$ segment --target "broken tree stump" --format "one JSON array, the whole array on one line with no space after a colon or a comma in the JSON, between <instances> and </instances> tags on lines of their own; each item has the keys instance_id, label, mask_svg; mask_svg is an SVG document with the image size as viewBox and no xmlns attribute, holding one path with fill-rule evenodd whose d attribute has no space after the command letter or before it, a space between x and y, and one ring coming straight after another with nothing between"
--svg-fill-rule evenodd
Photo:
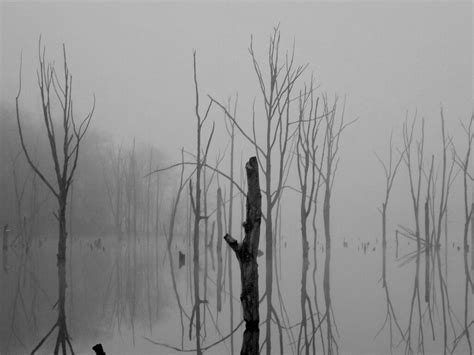
<instances>
[{"instance_id":1,"label":"broken tree stump","mask_svg":"<svg viewBox=\"0 0 474 355\"><path fill-rule=\"evenodd\" d=\"M258 163L256 157L251 157L245 167L247 176L248 186L248 190L246 202L246 221L242 224L245 231L245 236L242 242L238 243L233 237L228 234L224 235L225 240L235 253L240 265L241 281L242 290L240 298L242 304L245 327L241 351L241 355L257 355L259 352L259 302L258 279L258 266L257 261L261 219L261 195L259 182Z\"/></svg>"}]
</instances>

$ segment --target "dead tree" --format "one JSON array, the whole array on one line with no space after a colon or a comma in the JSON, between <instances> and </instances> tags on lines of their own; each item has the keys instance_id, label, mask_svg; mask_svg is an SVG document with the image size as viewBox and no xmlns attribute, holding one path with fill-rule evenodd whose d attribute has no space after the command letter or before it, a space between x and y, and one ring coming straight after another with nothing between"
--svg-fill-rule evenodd
<instances>
[{"instance_id":1,"label":"dead tree","mask_svg":"<svg viewBox=\"0 0 474 355\"><path fill-rule=\"evenodd\" d=\"M289 167L288 161L291 156L289 146L289 142L291 138L291 103L294 101L292 95L295 84L306 69L307 65L296 66L294 59L294 49L286 55L283 64L281 63L280 42L280 31L277 26L270 37L268 55L268 79L266 79L254 51L252 38L249 50L263 100L263 105L265 117L265 136L263 140L257 139L255 127L255 105L253 105L253 129L251 134L246 133L225 106L211 97L212 101L216 103L225 113L228 118L233 122L241 134L254 146L257 159L265 181L263 190L266 204L265 211L265 220L266 298L267 303L266 316L266 334L265 339L267 355L272 355L271 332L272 314L276 315L272 302L273 286L273 272L274 242L273 227L275 208L282 192L283 182Z\"/></svg>"},{"instance_id":2,"label":"dead tree","mask_svg":"<svg viewBox=\"0 0 474 355\"><path fill-rule=\"evenodd\" d=\"M229 182L230 186L228 223L228 229L227 233L232 235L233 210L234 176L234 152L235 130L235 123L230 119L230 127L227 126L227 120L226 122L226 128L227 132L230 137L231 146L230 155L230 180ZM230 317L230 330L232 330L234 321L233 300L233 289L232 266L232 259L229 253L228 262L228 269L229 291L230 299L229 297ZM234 349L233 334L230 338L230 343L231 355L235 354L234 353ZM234 103L234 108L233 117L235 121L236 115L238 99L238 96L237 96ZM229 102L229 111L230 109L230 100Z\"/></svg>"},{"instance_id":3,"label":"dead tree","mask_svg":"<svg viewBox=\"0 0 474 355\"><path fill-rule=\"evenodd\" d=\"M411 343L411 333L415 300L417 300L420 328L419 326L420 347L423 348L423 334L421 308L420 292L419 287L420 260L421 248L420 225L419 216L420 204L421 184L423 172L424 154L424 120L422 120L421 129L421 139L416 141L416 147L415 151L416 157L416 162L413 156L414 129L416 122L416 113L410 127L407 118L403 126L403 138L405 154L404 155L404 161L408 172L410 192L413 208L415 227L414 237L416 242L416 265L413 292L411 301L408 325L405 335L405 351L409 352L413 351ZM443 317L445 320L445 311L443 306Z\"/></svg>"},{"instance_id":4,"label":"dead tree","mask_svg":"<svg viewBox=\"0 0 474 355\"><path fill-rule=\"evenodd\" d=\"M403 339L403 333L397 319L391 299L386 274L386 257L387 247L386 230L387 210L391 191L399 167L403 158L404 152L400 153L398 158L395 159L393 152L393 133L391 131L389 143L389 154L388 163L385 162L376 154L378 160L384 169L385 179L385 197L382 203L382 209L380 210L382 217L382 286L385 290L386 308L386 316L383 324L377 334L378 335L384 328L387 322L389 326L390 346L390 350L394 349L393 340L393 322Z\"/></svg>"},{"instance_id":5,"label":"dead tree","mask_svg":"<svg viewBox=\"0 0 474 355\"><path fill-rule=\"evenodd\" d=\"M217 213L216 217L217 221L217 231L218 235L217 244L217 282L216 280L217 286L217 312L221 312L222 308L222 271L223 267L222 250L222 238L219 237L223 234L222 219L222 191L220 187L218 187L217 192Z\"/></svg>"},{"instance_id":6,"label":"dead tree","mask_svg":"<svg viewBox=\"0 0 474 355\"><path fill-rule=\"evenodd\" d=\"M137 167L136 148L135 137L132 144L132 149L129 154L128 161L128 170L125 174L125 182L126 207L127 253L127 266L126 289L126 295L132 332L132 341L135 345L135 327L137 288L137 280L138 276L137 264L138 260L137 256L138 238L137 224L138 204L137 194L138 196L137 177L138 171Z\"/></svg>"},{"instance_id":7,"label":"dead tree","mask_svg":"<svg viewBox=\"0 0 474 355\"><path fill-rule=\"evenodd\" d=\"M68 345L70 352L74 353L67 328L65 307L66 299L66 240L67 236L66 209L68 194L71 187L79 156L80 145L89 127L95 107L95 96L92 108L82 121L78 125L74 116L72 94L72 79L67 62L65 45L63 48L64 80L60 80L53 63L45 63L45 48L41 46L41 39L40 37L38 54L39 68L37 72L39 89L41 98L42 114L48 138L56 182L52 181L31 158L30 153L26 145L21 124L19 102L21 91L21 64L19 78L19 89L16 98L16 116L21 145L30 166L52 193L58 202L58 211L54 214L58 222L59 230L57 260L59 290L57 303L58 317L52 327L33 350L32 354L37 351L56 328L58 328L58 333L54 350L54 354L58 354L61 348L62 353L66 354ZM52 106L54 94L60 106L60 124L56 123L51 112L55 112Z\"/></svg>"},{"instance_id":8,"label":"dead tree","mask_svg":"<svg viewBox=\"0 0 474 355\"><path fill-rule=\"evenodd\" d=\"M181 170L178 188L176 195L172 202L172 209L171 209L169 226L167 240L166 242L168 254L170 271L171 272L173 289L179 309L180 316L181 330L181 348L183 348L184 338L184 327L183 314L189 320L190 318L185 311L181 301L176 280L173 258L172 248L172 244L174 236L175 222L181 195L189 179L184 180L184 165L182 165ZM182 151L182 161L183 159L183 149Z\"/></svg>"},{"instance_id":9,"label":"dead tree","mask_svg":"<svg viewBox=\"0 0 474 355\"><path fill-rule=\"evenodd\" d=\"M468 295L469 285L474 292L474 284L470 272L468 264L468 232L471 219L474 212L472 208L473 203L469 204L468 201L468 178L473 179L469 173L469 167L472 145L474 138L473 123L474 125L474 115L473 113L467 126L463 124L462 125L467 138L467 145L465 154L463 158L456 154L456 161L463 173L463 190L464 194L463 198L464 212L464 227L463 236L464 258L465 280L464 304L465 308L464 317L464 329L463 333L466 337L470 353L471 355L473 351L472 343L471 342L469 328L472 323L468 323L468 306L469 302ZM470 248L474 248L473 244Z\"/></svg>"},{"instance_id":10,"label":"dead tree","mask_svg":"<svg viewBox=\"0 0 474 355\"><path fill-rule=\"evenodd\" d=\"M307 221L312 210L314 197L317 188L319 175L316 169L314 162L318 159L316 155L318 146L317 143L319 128L323 118L317 116L319 99L314 99L313 79L310 84L304 91L300 93L298 100L299 104L299 116L297 142L296 146L298 179L301 194L300 205L300 216L302 247L302 262L301 285L300 299L301 315L301 321L298 339L297 352L299 355L300 351L301 336L303 336L304 342L303 346L305 355L308 355L310 350L309 345L311 341L308 337L307 320L307 314L306 310L307 306L311 309L311 300L308 295L307 288L307 276L309 265L309 248L307 226ZM313 326L312 334L311 338L315 336L314 323L314 317L310 310L310 316ZM315 341L312 341L313 349L313 354L315 351Z\"/></svg>"},{"instance_id":11,"label":"dead tree","mask_svg":"<svg viewBox=\"0 0 474 355\"><path fill-rule=\"evenodd\" d=\"M474 213L471 213L471 269L473 272L474 275ZM474 200L471 204L471 211L474 210ZM474 287L473 289L473 294L474 292Z\"/></svg>"},{"instance_id":12,"label":"dead tree","mask_svg":"<svg viewBox=\"0 0 474 355\"><path fill-rule=\"evenodd\" d=\"M333 331L334 320L332 314L332 309L330 287L331 240L330 222L331 196L333 188L339 160L339 155L340 141L343 131L356 120L344 122L345 106L345 101L339 119L337 115L338 96L336 96L331 107L326 94L323 99L324 132L325 160L321 165L315 162L315 166L321 176L324 189L323 216L325 239L325 260L323 282L324 296L326 309L324 315L327 328L327 350L329 355L337 351L337 343L334 336Z\"/></svg>"},{"instance_id":13,"label":"dead tree","mask_svg":"<svg viewBox=\"0 0 474 355\"><path fill-rule=\"evenodd\" d=\"M159 231L161 206L160 199L160 179L157 174L156 181L156 186L155 191L156 189L155 201L154 206L155 204L155 221L154 225L155 231L155 262L156 260L155 267L155 280L156 290L155 294L157 298L156 317L158 320L159 310L158 304L159 302L159 272L160 268L159 265L159 253L160 249L159 246Z\"/></svg>"},{"instance_id":14,"label":"dead tree","mask_svg":"<svg viewBox=\"0 0 474 355\"><path fill-rule=\"evenodd\" d=\"M441 118L442 140L442 171L441 192L438 218L436 232L436 242L432 244L434 244L436 248L440 247L441 232L442 226L442 222L443 218L446 218L447 204L449 193L449 188L451 183L450 179L452 175L452 164L448 177L446 176L447 172L447 151L452 142L451 138L446 137L445 128L445 123L443 111L441 107L440 114ZM447 249L447 240L445 240L445 246Z\"/></svg>"},{"instance_id":15,"label":"dead tree","mask_svg":"<svg viewBox=\"0 0 474 355\"><path fill-rule=\"evenodd\" d=\"M103 175L110 209L114 223L114 227L119 241L120 243L122 240L123 203L124 177L125 173L124 160L122 156L122 144L117 148L117 152L110 151L109 159L113 175L111 178L107 173L105 158L102 158L103 166Z\"/></svg>"},{"instance_id":16,"label":"dead tree","mask_svg":"<svg viewBox=\"0 0 474 355\"><path fill-rule=\"evenodd\" d=\"M425 222L425 302L429 304L430 300L430 259L429 255L430 247L430 207L431 193L430 189L433 178L433 172L434 156L432 156L431 164L429 172L428 179L427 193L425 202L424 206L425 216L424 220ZM430 307L427 308L430 310Z\"/></svg>"},{"instance_id":17,"label":"dead tree","mask_svg":"<svg viewBox=\"0 0 474 355\"><path fill-rule=\"evenodd\" d=\"M227 234L223 237L235 253L240 266L242 290L240 298L242 304L245 327L241 351L241 355L255 355L259 354L259 301L258 278L258 269L257 258L260 235L261 213L261 195L259 181L258 163L256 157L251 157L246 165L246 169L248 185L248 190L246 206L246 220L243 225L245 232L245 236L242 242L238 243L231 235Z\"/></svg>"},{"instance_id":18,"label":"dead tree","mask_svg":"<svg viewBox=\"0 0 474 355\"><path fill-rule=\"evenodd\" d=\"M417 244L417 249L421 248L419 215L421 186L424 157L424 120L422 120L421 131L421 140L416 142L416 163L414 160L412 154L412 148L414 128L416 121L416 114L409 128L408 125L408 121L405 121L403 128L404 150L405 148L404 160L408 170L410 192L413 208L415 223L415 236Z\"/></svg>"},{"instance_id":19,"label":"dead tree","mask_svg":"<svg viewBox=\"0 0 474 355\"><path fill-rule=\"evenodd\" d=\"M385 176L385 197L383 202L381 211L382 219L382 277L382 284L385 289L386 285L386 247L387 243L386 238L386 216L390 195L396 174L401 162L403 158L404 152L400 153L398 158L395 159L393 155L393 131L390 135L389 146L389 154L388 165L376 154L378 160L382 166L384 170Z\"/></svg>"},{"instance_id":20,"label":"dead tree","mask_svg":"<svg viewBox=\"0 0 474 355\"><path fill-rule=\"evenodd\" d=\"M196 191L194 197L191 189L190 193L194 218L193 247L193 268L194 290L194 304L191 319L191 324L195 315L196 345L196 351L198 355L202 354L201 343L201 314L200 310L201 304L206 300L201 300L200 296L199 287L200 280L199 273L199 231L200 221L208 216L201 216L201 177L202 169L206 162L207 156L214 131L214 124L206 146L203 152L202 139L202 129L205 122L208 117L209 112L212 105L212 101L210 101L203 117L199 111L199 92L197 79L196 60L196 51L193 54L194 81L195 87L195 113L197 121L197 133L196 164L195 181ZM190 187L192 186L190 180Z\"/></svg>"}]
</instances>

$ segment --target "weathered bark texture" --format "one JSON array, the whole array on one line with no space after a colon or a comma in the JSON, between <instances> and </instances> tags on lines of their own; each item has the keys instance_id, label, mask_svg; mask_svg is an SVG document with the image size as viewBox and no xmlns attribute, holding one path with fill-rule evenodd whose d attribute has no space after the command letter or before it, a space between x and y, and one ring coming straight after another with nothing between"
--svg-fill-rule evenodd
<instances>
[{"instance_id":1,"label":"weathered bark texture","mask_svg":"<svg viewBox=\"0 0 474 355\"><path fill-rule=\"evenodd\" d=\"M243 316L246 327L243 337L243 341L241 351L241 355L252 354L259 354L259 303L257 255L260 236L261 210L261 195L259 182L258 165L256 157L251 157L246 165L246 169L248 185L248 190L246 206L246 220L243 225L245 232L245 236L243 241L239 243L227 233L224 238L236 255L240 265L242 289L240 298L243 310Z\"/></svg>"}]
</instances>

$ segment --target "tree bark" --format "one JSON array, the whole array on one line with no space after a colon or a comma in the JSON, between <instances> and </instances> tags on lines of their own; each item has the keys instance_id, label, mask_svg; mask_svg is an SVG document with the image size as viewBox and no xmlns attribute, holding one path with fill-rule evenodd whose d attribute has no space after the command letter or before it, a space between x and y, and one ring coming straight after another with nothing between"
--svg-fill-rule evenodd
<instances>
[{"instance_id":1,"label":"tree bark","mask_svg":"<svg viewBox=\"0 0 474 355\"><path fill-rule=\"evenodd\" d=\"M241 351L241 355L255 355L259 354L259 305L258 272L257 255L260 236L261 210L261 195L259 182L258 165L256 157L251 157L246 165L246 169L248 184L248 190L246 208L247 208L246 219L244 223L245 236L243 241L239 243L227 233L224 238L236 255L240 265L242 289L240 298L242 304L244 321L246 326L243 337L243 341Z\"/></svg>"},{"instance_id":2,"label":"tree bark","mask_svg":"<svg viewBox=\"0 0 474 355\"><path fill-rule=\"evenodd\" d=\"M66 209L67 193L61 193L59 201L59 235L57 259L58 277L59 284L58 313L58 336L54 353L57 354L60 346L65 352L66 346L66 341L69 336L67 331L65 307L66 291L67 284L66 281L66 241L67 237L66 224Z\"/></svg>"}]
</instances>

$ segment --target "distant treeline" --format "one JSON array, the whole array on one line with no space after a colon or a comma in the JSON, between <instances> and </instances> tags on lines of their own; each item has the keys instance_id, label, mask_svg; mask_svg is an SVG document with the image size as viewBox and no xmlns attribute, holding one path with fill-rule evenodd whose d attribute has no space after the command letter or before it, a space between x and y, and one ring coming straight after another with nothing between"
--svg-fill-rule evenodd
<instances>
[{"instance_id":1,"label":"distant treeline","mask_svg":"<svg viewBox=\"0 0 474 355\"><path fill-rule=\"evenodd\" d=\"M149 171L157 168L163 158L157 148L129 137L118 143L113 136L97 131L92 127L83 142L68 208L70 226L75 234L94 236L120 232L127 233L159 232L161 228L156 216L166 212L160 208L160 201L166 197L169 183L167 174L156 174L146 177ZM56 232L55 213L56 204L46 187L33 172L27 163L20 144L14 107L3 106L0 111L0 222L3 226L7 224L12 231L13 238L22 231L47 236ZM52 177L53 168L49 144L45 136L43 123L31 114L24 116L23 122L26 141L30 150L34 153L33 157L48 177Z\"/></svg>"}]
</instances>

